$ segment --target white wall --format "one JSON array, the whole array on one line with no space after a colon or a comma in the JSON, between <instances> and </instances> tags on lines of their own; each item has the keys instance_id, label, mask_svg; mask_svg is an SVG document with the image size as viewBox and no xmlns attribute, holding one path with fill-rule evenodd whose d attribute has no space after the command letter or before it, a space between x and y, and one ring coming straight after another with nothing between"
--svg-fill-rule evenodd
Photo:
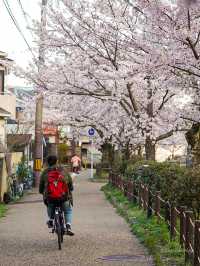
<instances>
[{"instance_id":1,"label":"white wall","mask_svg":"<svg viewBox=\"0 0 200 266\"><path fill-rule=\"evenodd\" d=\"M0 95L0 107L11 113L11 119L15 119L16 117L16 96L14 95L10 95L6 94L4 95Z\"/></svg>"}]
</instances>

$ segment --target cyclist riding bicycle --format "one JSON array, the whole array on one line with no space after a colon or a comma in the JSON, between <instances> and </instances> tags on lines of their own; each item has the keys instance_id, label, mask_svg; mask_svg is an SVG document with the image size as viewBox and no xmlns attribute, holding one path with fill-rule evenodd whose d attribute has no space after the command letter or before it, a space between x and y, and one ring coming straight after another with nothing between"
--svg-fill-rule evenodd
<instances>
[{"instance_id":1,"label":"cyclist riding bicycle","mask_svg":"<svg viewBox=\"0 0 200 266\"><path fill-rule=\"evenodd\" d=\"M75 153L71 159L72 167L72 171L75 173L79 173L81 166L81 160Z\"/></svg>"},{"instance_id":2,"label":"cyclist riding bicycle","mask_svg":"<svg viewBox=\"0 0 200 266\"><path fill-rule=\"evenodd\" d=\"M75 234L71 230L72 215L73 197L72 199L73 184L72 179L69 174L66 173L62 167L57 167L57 156L52 155L47 158L48 167L43 171L41 175L39 189L39 193L43 194L44 203L47 207L47 211L49 219L47 223L48 227L51 228L53 227L53 221L54 217L55 209L59 201L62 205L64 213L66 226L66 234L71 236Z\"/></svg>"}]
</instances>

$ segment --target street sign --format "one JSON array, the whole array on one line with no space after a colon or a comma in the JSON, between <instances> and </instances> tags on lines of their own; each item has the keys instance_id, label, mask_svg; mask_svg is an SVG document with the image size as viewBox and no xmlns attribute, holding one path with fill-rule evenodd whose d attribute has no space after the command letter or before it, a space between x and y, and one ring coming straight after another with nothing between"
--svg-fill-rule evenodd
<instances>
[{"instance_id":1,"label":"street sign","mask_svg":"<svg viewBox=\"0 0 200 266\"><path fill-rule=\"evenodd\" d=\"M89 136L94 136L95 132L94 128L90 128L88 131Z\"/></svg>"},{"instance_id":2,"label":"street sign","mask_svg":"<svg viewBox=\"0 0 200 266\"><path fill-rule=\"evenodd\" d=\"M93 172L93 138L92 138L95 134L95 132L94 128L90 128L88 131L88 135L91 137L91 179L94 177Z\"/></svg>"}]
</instances>

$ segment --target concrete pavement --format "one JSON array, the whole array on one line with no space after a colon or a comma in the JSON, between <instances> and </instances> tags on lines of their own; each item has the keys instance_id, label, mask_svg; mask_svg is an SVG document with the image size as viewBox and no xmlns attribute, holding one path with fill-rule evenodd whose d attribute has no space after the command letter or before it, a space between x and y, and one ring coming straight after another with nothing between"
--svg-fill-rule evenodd
<instances>
[{"instance_id":1,"label":"concrete pavement","mask_svg":"<svg viewBox=\"0 0 200 266\"><path fill-rule=\"evenodd\" d=\"M132 235L128 226L122 217L116 214L115 210L105 198L104 194L100 190L102 184L94 183L88 181L89 174L86 170L75 180L73 229L75 233L74 237L65 236L63 246L61 251L58 250L56 236L49 233L49 230L45 224L47 219L45 207L42 202L38 202L43 198L35 192L24 198L22 204L9 205L9 210L6 216L0 220L0 266L20 266L24 265L51 266L69 266L73 265L80 266L110 265L123 266L123 265L148 266L153 265L151 259L147 254L146 250L141 246L136 238Z\"/></svg>"}]
</instances>

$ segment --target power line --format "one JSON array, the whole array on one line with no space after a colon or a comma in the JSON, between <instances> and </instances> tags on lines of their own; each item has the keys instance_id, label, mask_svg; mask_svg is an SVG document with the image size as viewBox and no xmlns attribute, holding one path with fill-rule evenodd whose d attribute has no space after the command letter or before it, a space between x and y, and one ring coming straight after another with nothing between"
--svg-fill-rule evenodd
<instances>
[{"instance_id":1,"label":"power line","mask_svg":"<svg viewBox=\"0 0 200 266\"><path fill-rule=\"evenodd\" d=\"M9 4L7 0L3 0L3 2L8 12L8 13L16 27L19 32L24 40L27 46L33 57L34 57L34 55L30 46L23 33L19 26L19 23L18 25L17 21L14 16L11 9Z\"/></svg>"},{"instance_id":2,"label":"power line","mask_svg":"<svg viewBox=\"0 0 200 266\"><path fill-rule=\"evenodd\" d=\"M18 0L18 4L19 4L21 10L25 20L28 28L30 28L27 14L24 9L22 4L21 0ZM32 35L32 32L31 33Z\"/></svg>"},{"instance_id":3,"label":"power line","mask_svg":"<svg viewBox=\"0 0 200 266\"><path fill-rule=\"evenodd\" d=\"M35 58L35 57L31 48L23 33L18 24L17 21L14 16L11 9L9 4L7 0L3 0L4 6L5 6L8 13L12 20L15 25L15 26L19 32L26 44L33 57Z\"/></svg>"},{"instance_id":4,"label":"power line","mask_svg":"<svg viewBox=\"0 0 200 266\"><path fill-rule=\"evenodd\" d=\"M22 4L21 0L18 0L18 3L21 9L22 13L24 16L24 18L28 26L29 26L29 22L27 16L27 14L24 9Z\"/></svg>"}]
</instances>

